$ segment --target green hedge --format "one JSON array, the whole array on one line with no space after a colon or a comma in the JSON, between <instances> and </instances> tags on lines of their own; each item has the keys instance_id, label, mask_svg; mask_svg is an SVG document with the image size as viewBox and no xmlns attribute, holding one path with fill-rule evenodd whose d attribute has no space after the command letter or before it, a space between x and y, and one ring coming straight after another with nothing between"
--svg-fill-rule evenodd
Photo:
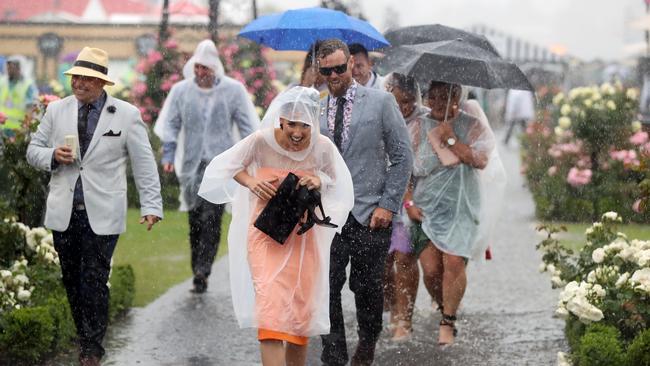
<instances>
[{"instance_id":1,"label":"green hedge","mask_svg":"<svg viewBox=\"0 0 650 366\"><path fill-rule=\"evenodd\" d=\"M574 366L607 366L611 365L632 366L650 366L650 328L639 332L632 341L627 344L623 341L619 330L614 326L597 323L586 326L576 319L571 318L566 322L565 333L569 346L572 351L572 360Z\"/></svg>"},{"instance_id":2,"label":"green hedge","mask_svg":"<svg viewBox=\"0 0 650 366\"><path fill-rule=\"evenodd\" d=\"M632 366L650 366L650 329L646 329L638 334L628 347L626 357L627 365Z\"/></svg>"},{"instance_id":3,"label":"green hedge","mask_svg":"<svg viewBox=\"0 0 650 366\"><path fill-rule=\"evenodd\" d=\"M54 289L50 298L44 298L32 307L17 309L0 315L0 364L32 364L69 347L72 339L77 335L67 299L58 289ZM135 279L133 269L128 266L114 266L111 279L109 315L111 320L121 313L130 308L134 297L134 285Z\"/></svg>"}]
</instances>

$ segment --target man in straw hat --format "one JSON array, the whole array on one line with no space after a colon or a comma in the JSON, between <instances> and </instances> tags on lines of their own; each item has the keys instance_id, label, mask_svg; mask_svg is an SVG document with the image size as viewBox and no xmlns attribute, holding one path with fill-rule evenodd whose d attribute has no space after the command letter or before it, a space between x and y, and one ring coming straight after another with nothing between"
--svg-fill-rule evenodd
<instances>
[{"instance_id":1,"label":"man in straw hat","mask_svg":"<svg viewBox=\"0 0 650 366\"><path fill-rule=\"evenodd\" d=\"M109 291L107 285L112 255L120 233L124 232L127 202L126 185L126 160L130 160L141 204L141 224L146 223L148 230L163 217L159 178L146 127L137 107L106 94L102 87L115 84L107 75L108 55L101 49L86 47L80 53L72 68L64 73L72 76L71 85L74 95L49 104L45 115L27 150L27 161L35 167L52 172L47 203L45 226L52 230L55 248L59 255L63 280L79 337L81 365L97 365L104 352L101 343L107 328Z\"/></svg>"},{"instance_id":2,"label":"man in straw hat","mask_svg":"<svg viewBox=\"0 0 650 366\"><path fill-rule=\"evenodd\" d=\"M240 82L225 75L214 41L204 39L197 46L193 55L183 68L184 79L173 86L164 104L155 126L154 130L163 142L163 155L162 159L163 171L168 174L176 172L181 188L181 210L188 210L189 234L191 253L191 265L194 276L192 292L199 294L206 291L212 265L217 252L220 239L221 220L225 205L211 203L198 196L198 190L206 167L214 157L233 146L237 139L233 132L235 125L242 138L247 136L256 129L260 122L245 86Z\"/></svg>"}]
</instances>

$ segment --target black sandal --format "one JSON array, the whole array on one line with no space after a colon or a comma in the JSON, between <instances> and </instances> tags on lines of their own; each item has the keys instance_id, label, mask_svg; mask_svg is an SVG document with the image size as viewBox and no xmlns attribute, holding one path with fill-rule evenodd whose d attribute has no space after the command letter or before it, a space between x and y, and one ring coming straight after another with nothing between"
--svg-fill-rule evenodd
<instances>
[{"instance_id":1,"label":"black sandal","mask_svg":"<svg viewBox=\"0 0 650 366\"><path fill-rule=\"evenodd\" d=\"M442 326L448 326L452 328L454 338L457 336L458 332L457 328L455 326L455 322L458 318L454 315L449 315L442 313L442 318L440 321L439 325ZM439 345L446 345L449 343L440 343L439 341Z\"/></svg>"}]
</instances>

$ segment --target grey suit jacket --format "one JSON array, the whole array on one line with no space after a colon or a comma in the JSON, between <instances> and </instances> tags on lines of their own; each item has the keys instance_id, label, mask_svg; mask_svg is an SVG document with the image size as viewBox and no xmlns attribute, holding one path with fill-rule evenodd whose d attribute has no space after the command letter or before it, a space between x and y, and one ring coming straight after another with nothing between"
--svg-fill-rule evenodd
<instances>
[{"instance_id":1,"label":"grey suit jacket","mask_svg":"<svg viewBox=\"0 0 650 366\"><path fill-rule=\"evenodd\" d=\"M71 216L74 190L77 179L81 176L86 209L90 225L94 233L100 235L118 234L126 230L125 220L127 207L126 182L127 161L129 157L141 203L141 215L154 215L163 218L159 178L155 161L149 141L146 126L141 119L139 110L129 103L108 96L102 111L94 134L86 152L81 160L78 147L74 163L69 165L59 165L51 174L45 221L45 226L55 231L64 231L68 228ZM54 149L65 144L65 135L77 135L77 123L78 105L75 96L71 96L49 104L37 131L33 134L27 152L27 161L34 167L50 171ZM109 107L114 107L114 114L107 111Z\"/></svg>"},{"instance_id":2,"label":"grey suit jacket","mask_svg":"<svg viewBox=\"0 0 650 366\"><path fill-rule=\"evenodd\" d=\"M395 213L399 211L404 193L410 177L413 159L410 142L405 122L392 95L384 91L365 87L358 85L353 107L348 141L344 144L342 155L351 173L354 186L355 202L352 213L358 222L367 225L375 208L382 207ZM320 126L322 134L332 139L327 122L327 108L328 98L324 98L321 102Z\"/></svg>"}]
</instances>

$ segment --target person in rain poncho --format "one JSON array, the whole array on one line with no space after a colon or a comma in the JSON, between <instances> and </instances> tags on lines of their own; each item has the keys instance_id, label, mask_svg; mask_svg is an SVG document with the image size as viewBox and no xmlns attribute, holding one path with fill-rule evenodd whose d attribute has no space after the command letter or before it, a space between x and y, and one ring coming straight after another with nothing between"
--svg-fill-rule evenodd
<instances>
[{"instance_id":1,"label":"person in rain poncho","mask_svg":"<svg viewBox=\"0 0 650 366\"><path fill-rule=\"evenodd\" d=\"M516 90L512 89L508 91L506 98L506 103L504 115L504 120L508 126L506 134L504 138L504 144L507 145L516 125L520 125L522 131L525 131L527 125L535 119L535 98L532 92L525 90Z\"/></svg>"},{"instance_id":2,"label":"person in rain poncho","mask_svg":"<svg viewBox=\"0 0 650 366\"><path fill-rule=\"evenodd\" d=\"M207 168L199 192L200 196L217 205L232 201L233 215L228 236L231 287L234 308L240 327L257 327L263 364L305 364L308 337L328 333L330 329L328 276L331 243L335 234L343 226L354 203L354 196L351 175L336 147L328 138L320 135L318 115L319 109L319 94L315 89L295 86L276 97L263 119L260 129L214 159ZM300 236L294 230L282 246L253 226L255 220L290 171L300 177L299 184L320 191L324 211L339 229L316 226Z\"/></svg>"},{"instance_id":3,"label":"person in rain poncho","mask_svg":"<svg viewBox=\"0 0 650 366\"><path fill-rule=\"evenodd\" d=\"M14 55L7 58L6 63L7 77L0 77L0 112L6 116L6 120L0 127L6 131L3 132L14 135L9 131L19 129L27 114L29 114L38 96L38 90L34 82L25 76L25 68L26 60L24 56Z\"/></svg>"},{"instance_id":4,"label":"person in rain poncho","mask_svg":"<svg viewBox=\"0 0 650 366\"><path fill-rule=\"evenodd\" d=\"M216 47L211 40L204 40L198 44L194 54L183 68L184 80L174 85L165 101L154 130L163 142L163 151L162 164L164 173L176 172L181 188L181 209L188 210L192 270L194 275L193 292L202 294L207 288L207 281L219 245L221 220L225 205L216 205L206 201L197 195L198 190L205 168L212 158L226 150L234 144L233 128L236 124L241 137L247 136L257 128L259 121L251 100L243 84L225 75Z\"/></svg>"},{"instance_id":5,"label":"person in rain poncho","mask_svg":"<svg viewBox=\"0 0 650 366\"><path fill-rule=\"evenodd\" d=\"M411 333L411 323L419 281L419 272L417 260L410 243L410 235L401 218L405 214L403 208L393 222L393 228L391 236L391 244L386 262L384 286L385 310L391 310L391 328L393 332L392 341L403 341L409 338ZM422 105L419 88L415 79L401 74L394 73L387 76L385 86L387 90L392 93L405 120L409 135L413 137L413 130L419 128L419 123L414 123L430 111Z\"/></svg>"},{"instance_id":6,"label":"person in rain poncho","mask_svg":"<svg viewBox=\"0 0 650 366\"><path fill-rule=\"evenodd\" d=\"M466 283L465 269L469 258L480 256L490 243L490 232L497 217L505 183L505 173L496 149L494 135L483 112L475 101L461 102L461 85L432 81L427 92L430 113L417 122L419 126L411 136L414 154L413 175L413 188L407 191L404 206L411 221L411 240L415 253L419 255L424 275L424 283L441 310L442 316L438 343L442 345L453 343L456 332L455 323L457 310L464 294Z\"/></svg>"}]
</instances>

